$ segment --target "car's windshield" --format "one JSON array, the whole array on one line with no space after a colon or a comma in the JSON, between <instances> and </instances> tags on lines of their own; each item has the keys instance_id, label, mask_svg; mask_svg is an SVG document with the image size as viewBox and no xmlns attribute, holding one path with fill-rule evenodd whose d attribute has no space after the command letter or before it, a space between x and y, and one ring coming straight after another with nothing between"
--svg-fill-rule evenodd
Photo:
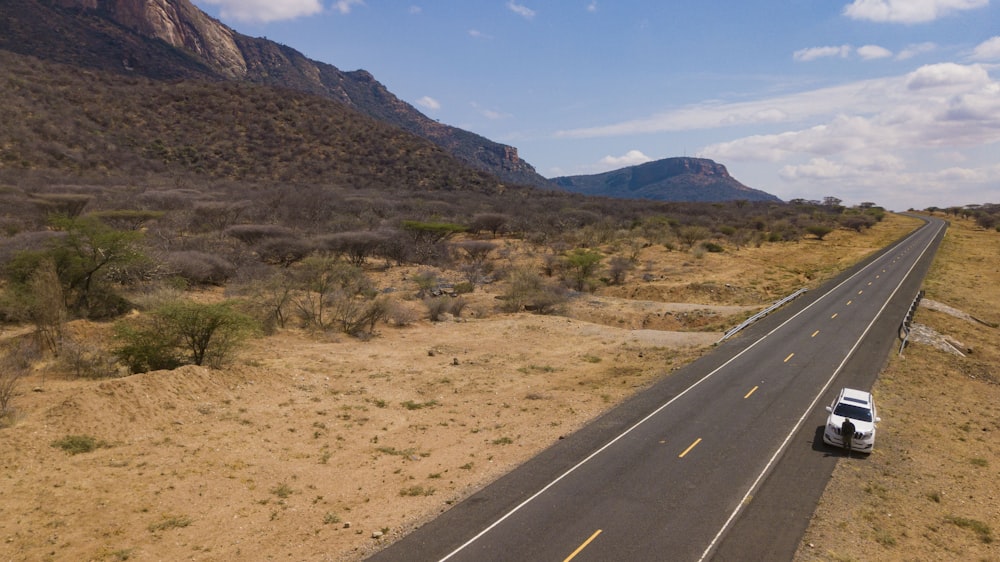
<instances>
[{"instance_id":1,"label":"car's windshield","mask_svg":"<svg viewBox=\"0 0 1000 562\"><path fill-rule=\"evenodd\" d=\"M865 407L857 406L841 402L838 404L834 412L836 415L867 422L872 422L872 417L871 410Z\"/></svg>"}]
</instances>

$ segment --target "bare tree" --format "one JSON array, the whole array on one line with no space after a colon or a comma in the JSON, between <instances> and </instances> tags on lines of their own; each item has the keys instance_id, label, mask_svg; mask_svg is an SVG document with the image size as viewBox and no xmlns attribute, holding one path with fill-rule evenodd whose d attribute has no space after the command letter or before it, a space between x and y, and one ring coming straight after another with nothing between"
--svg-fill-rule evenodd
<instances>
[{"instance_id":1,"label":"bare tree","mask_svg":"<svg viewBox=\"0 0 1000 562\"><path fill-rule=\"evenodd\" d=\"M454 246L463 262L462 270L468 282L474 285L482 283L485 276L492 272L492 263L489 259L490 254L496 249L496 244L486 241L469 240L456 243Z\"/></svg>"},{"instance_id":2,"label":"bare tree","mask_svg":"<svg viewBox=\"0 0 1000 562\"><path fill-rule=\"evenodd\" d=\"M19 382L29 373L32 360L38 358L38 348L28 340L20 339L14 345L0 351L0 425L8 422L15 411L13 404L13 400L17 393Z\"/></svg>"},{"instance_id":3,"label":"bare tree","mask_svg":"<svg viewBox=\"0 0 1000 562\"><path fill-rule=\"evenodd\" d=\"M38 267L32 274L29 282L30 302L28 308L30 317L35 326L39 341L53 354L58 355L60 344L63 338L63 329L67 320L68 314L64 301L62 286L59 279L54 261L48 258L42 260Z\"/></svg>"}]
</instances>

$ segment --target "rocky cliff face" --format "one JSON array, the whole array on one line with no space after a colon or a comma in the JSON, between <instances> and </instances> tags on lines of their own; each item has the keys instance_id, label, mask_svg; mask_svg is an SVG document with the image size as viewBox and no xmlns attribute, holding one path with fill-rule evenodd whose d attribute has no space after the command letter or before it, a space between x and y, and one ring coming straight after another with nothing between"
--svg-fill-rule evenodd
<instances>
[{"instance_id":1,"label":"rocky cliff face","mask_svg":"<svg viewBox=\"0 0 1000 562\"><path fill-rule=\"evenodd\" d=\"M240 34L201 11L187 0L5 0L11 13L1 15L15 21L0 22L0 47L46 59L157 78L173 79L195 77L244 81L299 90L332 98L374 118L387 122L434 142L468 165L492 173L507 182L552 187L529 163L518 158L516 148L493 142L481 136L436 122L392 94L367 71L342 72L332 65L309 59L294 49L260 38L253 38ZM37 38L39 33L71 42L68 46Z\"/></svg>"},{"instance_id":2,"label":"rocky cliff face","mask_svg":"<svg viewBox=\"0 0 1000 562\"><path fill-rule=\"evenodd\" d=\"M241 78L246 75L246 63L234 39L235 32L203 13L187 1L157 0L55 0L54 5L84 13L90 12L110 20L144 37L158 39L173 47L193 53L203 58L222 74L231 78Z\"/></svg>"}]
</instances>

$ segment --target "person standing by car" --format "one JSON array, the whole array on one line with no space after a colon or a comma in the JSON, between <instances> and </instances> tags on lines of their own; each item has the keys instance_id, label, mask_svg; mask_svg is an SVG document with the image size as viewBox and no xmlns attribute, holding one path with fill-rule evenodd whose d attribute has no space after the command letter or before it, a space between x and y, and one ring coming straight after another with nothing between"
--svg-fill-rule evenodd
<instances>
[{"instance_id":1,"label":"person standing by car","mask_svg":"<svg viewBox=\"0 0 1000 562\"><path fill-rule=\"evenodd\" d=\"M855 426L851 420L845 416L841 429L842 442L848 456L850 456L852 448L854 434L855 432Z\"/></svg>"}]
</instances>

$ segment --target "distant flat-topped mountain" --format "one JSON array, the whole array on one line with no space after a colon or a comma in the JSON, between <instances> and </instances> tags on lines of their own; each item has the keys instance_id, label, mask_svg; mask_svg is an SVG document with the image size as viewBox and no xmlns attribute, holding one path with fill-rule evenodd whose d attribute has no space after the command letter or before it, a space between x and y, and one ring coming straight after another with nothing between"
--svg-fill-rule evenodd
<instances>
[{"instance_id":1,"label":"distant flat-topped mountain","mask_svg":"<svg viewBox=\"0 0 1000 562\"><path fill-rule=\"evenodd\" d=\"M519 158L516 147L500 144L470 132L436 122L392 94L367 71L344 72L329 64L312 60L293 49L266 39L247 37L213 19L186 0L3 0L0 10L0 49L74 66L162 80L193 79L248 82L297 90L334 99L360 112L427 139L470 166L494 174L506 182L549 187L548 181L537 173L531 165Z\"/></svg>"},{"instance_id":2,"label":"distant flat-topped mountain","mask_svg":"<svg viewBox=\"0 0 1000 562\"><path fill-rule=\"evenodd\" d=\"M662 201L686 201L709 202L737 200L781 202L779 198L763 191L745 186L730 175L724 166L708 159L681 157L675 157L655 161L599 174L558 177L550 180L563 189L581 194L631 199L646 199Z\"/></svg>"}]
</instances>

